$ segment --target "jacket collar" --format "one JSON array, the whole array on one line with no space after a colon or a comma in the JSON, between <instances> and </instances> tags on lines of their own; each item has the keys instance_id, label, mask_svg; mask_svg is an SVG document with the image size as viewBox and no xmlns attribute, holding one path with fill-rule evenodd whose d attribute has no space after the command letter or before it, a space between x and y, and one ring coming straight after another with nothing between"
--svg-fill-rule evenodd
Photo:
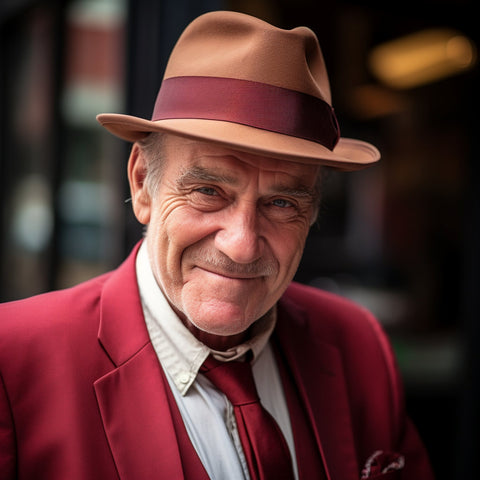
<instances>
[{"instance_id":1,"label":"jacket collar","mask_svg":"<svg viewBox=\"0 0 480 480\"><path fill-rule=\"evenodd\" d=\"M98 339L115 366L120 366L135 354L150 341L143 317L142 307L136 279L135 264L136 256L141 243L138 243L124 262L110 276L103 287L100 302L100 322L98 334Z\"/></svg>"},{"instance_id":2,"label":"jacket collar","mask_svg":"<svg viewBox=\"0 0 480 480\"><path fill-rule=\"evenodd\" d=\"M139 243L123 264L108 277L101 294L101 314L98 339L114 365L114 369L96 381L94 387L105 431L117 470L122 480L135 480L139 478L164 478L179 479L183 478L180 455L176 439L173 422L170 414L165 414L169 408L164 375L150 340L144 319L136 280L135 261Z\"/></svg>"}]
</instances>

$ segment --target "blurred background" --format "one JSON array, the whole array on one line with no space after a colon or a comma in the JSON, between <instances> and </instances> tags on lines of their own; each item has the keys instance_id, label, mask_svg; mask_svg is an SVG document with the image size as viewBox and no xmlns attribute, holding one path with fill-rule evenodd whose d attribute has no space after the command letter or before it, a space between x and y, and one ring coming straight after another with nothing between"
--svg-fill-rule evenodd
<instances>
[{"instance_id":1,"label":"blurred background","mask_svg":"<svg viewBox=\"0 0 480 480\"><path fill-rule=\"evenodd\" d=\"M438 479L478 479L474 463L479 438L480 370L480 305L480 220L478 143L478 66L479 22L474 1L428 0L393 2L294 0L85 0L57 1L1 0L0 15L0 301L8 301L75 284L117 266L143 233L131 213L126 177L126 164L130 146L107 133L94 121L97 112L127 113L150 118L169 52L181 31L194 17L209 10L226 9L250 13L286 29L305 24L318 34L330 75L334 104L343 134L376 143L383 155L382 163L368 170L346 174L332 173L326 185L318 224L312 228L297 280L345 295L373 310L391 337L405 383L407 407L427 445Z\"/></svg>"}]
</instances>

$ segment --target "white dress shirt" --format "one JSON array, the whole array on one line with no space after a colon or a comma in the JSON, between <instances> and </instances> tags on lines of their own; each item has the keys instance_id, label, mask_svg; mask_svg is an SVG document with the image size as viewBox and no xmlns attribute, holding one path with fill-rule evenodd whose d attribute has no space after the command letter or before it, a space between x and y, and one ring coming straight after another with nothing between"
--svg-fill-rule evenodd
<instances>
[{"instance_id":1,"label":"white dress shirt","mask_svg":"<svg viewBox=\"0 0 480 480\"><path fill-rule=\"evenodd\" d=\"M284 393L279 374L271 347L268 341L276 320L275 312L256 323L250 340L236 347L223 352L212 351L189 331L174 312L157 284L151 269L145 241L139 250L136 262L137 279L147 328L154 348L165 373L192 443L210 478L221 480L249 480L248 469L238 433L232 406L224 394L217 390L205 376L199 373L199 369L210 353L219 360L227 361L241 358L250 350L253 354L252 369L259 396L264 407L272 414L284 434L293 459L295 475L298 479L292 430Z\"/></svg>"}]
</instances>

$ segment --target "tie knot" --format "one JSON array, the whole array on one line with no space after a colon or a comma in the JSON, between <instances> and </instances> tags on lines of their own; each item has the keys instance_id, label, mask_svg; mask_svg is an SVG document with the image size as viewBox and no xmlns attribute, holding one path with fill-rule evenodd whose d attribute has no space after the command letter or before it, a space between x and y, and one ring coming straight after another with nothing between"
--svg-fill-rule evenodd
<instances>
[{"instance_id":1,"label":"tie knot","mask_svg":"<svg viewBox=\"0 0 480 480\"><path fill-rule=\"evenodd\" d=\"M251 365L249 362L232 361L228 362L220 362L209 356L201 367L200 372L204 374L217 388L223 392L234 406L239 406L259 402L259 399L253 376Z\"/></svg>"}]
</instances>

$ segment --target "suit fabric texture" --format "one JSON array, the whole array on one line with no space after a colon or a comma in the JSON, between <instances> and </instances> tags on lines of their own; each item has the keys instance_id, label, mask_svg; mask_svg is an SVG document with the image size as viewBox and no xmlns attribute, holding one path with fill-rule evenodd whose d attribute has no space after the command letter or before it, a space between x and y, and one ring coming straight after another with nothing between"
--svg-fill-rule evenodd
<instances>
[{"instance_id":1,"label":"suit fabric texture","mask_svg":"<svg viewBox=\"0 0 480 480\"><path fill-rule=\"evenodd\" d=\"M72 288L0 305L0 479L75 480L96 480L191 479L184 472L174 422L170 413L168 385L146 330L136 279L135 266L137 247L118 269ZM404 409L402 386L389 342L378 324L369 312L342 298L307 286L292 283L279 302L277 324L272 340L280 360L281 375L290 377L297 391L301 410L310 423L315 448L323 464L321 472L305 472L300 476L308 479L359 480L366 460L376 451L397 452L406 457L403 469L368 478L422 480L433 478L424 448ZM303 439L295 438L297 451ZM292 424L295 425L295 413L291 410Z\"/></svg>"}]
</instances>

